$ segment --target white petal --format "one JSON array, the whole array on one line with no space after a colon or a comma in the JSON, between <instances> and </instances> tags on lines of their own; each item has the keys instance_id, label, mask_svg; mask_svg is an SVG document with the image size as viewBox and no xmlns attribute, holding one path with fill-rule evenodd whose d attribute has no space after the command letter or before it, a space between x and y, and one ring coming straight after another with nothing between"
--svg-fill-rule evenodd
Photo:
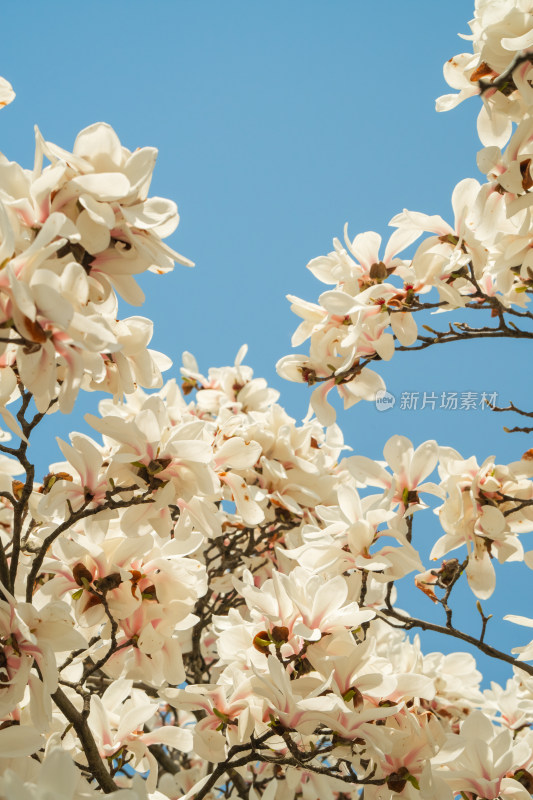
<instances>
[{"instance_id":1,"label":"white petal","mask_svg":"<svg viewBox=\"0 0 533 800\"><path fill-rule=\"evenodd\" d=\"M372 344L379 356L384 360L390 360L394 354L395 350L394 343L394 337L388 333L383 333L378 339L373 341Z\"/></svg>"},{"instance_id":2,"label":"white petal","mask_svg":"<svg viewBox=\"0 0 533 800\"><path fill-rule=\"evenodd\" d=\"M497 537L504 532L507 526L505 518L500 510L490 505L485 505L482 509L480 520L481 528L490 536Z\"/></svg>"},{"instance_id":3,"label":"white petal","mask_svg":"<svg viewBox=\"0 0 533 800\"><path fill-rule=\"evenodd\" d=\"M533 627L533 619L518 615L505 615L503 618L504 620L527 627Z\"/></svg>"},{"instance_id":4,"label":"white petal","mask_svg":"<svg viewBox=\"0 0 533 800\"><path fill-rule=\"evenodd\" d=\"M15 93L11 85L7 80L0 76L0 108L4 107L13 101L15 97Z\"/></svg>"},{"instance_id":5,"label":"white petal","mask_svg":"<svg viewBox=\"0 0 533 800\"><path fill-rule=\"evenodd\" d=\"M76 156L86 159L100 171L104 171L122 166L122 148L119 138L111 126L105 123L99 122L85 128L77 135L73 150Z\"/></svg>"},{"instance_id":6,"label":"white petal","mask_svg":"<svg viewBox=\"0 0 533 800\"><path fill-rule=\"evenodd\" d=\"M27 756L31 755L44 746L44 737L34 729L28 726L19 725L15 725L0 730L0 752L3 758Z\"/></svg>"},{"instance_id":7,"label":"white petal","mask_svg":"<svg viewBox=\"0 0 533 800\"><path fill-rule=\"evenodd\" d=\"M182 751L189 752L192 748L193 741L192 732L179 727L167 726L163 726L154 730L150 733L143 736L143 740L146 744L159 743L178 749Z\"/></svg>"},{"instance_id":8,"label":"white petal","mask_svg":"<svg viewBox=\"0 0 533 800\"><path fill-rule=\"evenodd\" d=\"M334 409L329 403L326 398L328 393L334 385L334 381L332 380L323 383L312 392L310 400L310 407L315 414L319 422L326 427L333 424L336 419L336 413Z\"/></svg>"},{"instance_id":9,"label":"white petal","mask_svg":"<svg viewBox=\"0 0 533 800\"><path fill-rule=\"evenodd\" d=\"M487 551L483 550L482 554L478 555L471 555L466 568L466 573L469 585L474 594L481 599L488 599L492 594L494 590L496 581L494 568L492 564L491 559Z\"/></svg>"},{"instance_id":10,"label":"white petal","mask_svg":"<svg viewBox=\"0 0 533 800\"><path fill-rule=\"evenodd\" d=\"M512 120L504 114L498 113L493 110L491 116L484 105L479 112L477 123L477 128L479 137L482 143L486 146L493 146L504 147L511 135L512 131Z\"/></svg>"},{"instance_id":11,"label":"white petal","mask_svg":"<svg viewBox=\"0 0 533 800\"><path fill-rule=\"evenodd\" d=\"M406 437L398 435L393 435L387 442L384 447L383 453L386 460L396 475L402 475L405 470L405 464L410 461L413 453L413 446L410 440Z\"/></svg>"},{"instance_id":12,"label":"white petal","mask_svg":"<svg viewBox=\"0 0 533 800\"><path fill-rule=\"evenodd\" d=\"M72 186L79 190L80 193L88 193L94 196L98 200L102 202L119 200L125 197L130 191L130 184L126 176L121 173L107 172L92 174L79 176L75 178L70 182Z\"/></svg>"},{"instance_id":13,"label":"white petal","mask_svg":"<svg viewBox=\"0 0 533 800\"><path fill-rule=\"evenodd\" d=\"M533 29L531 29L520 36L514 37L507 37L501 39L501 46L510 51L517 51L530 48L533 46Z\"/></svg>"},{"instance_id":14,"label":"white petal","mask_svg":"<svg viewBox=\"0 0 533 800\"><path fill-rule=\"evenodd\" d=\"M409 312L395 312L390 315L390 323L396 337L402 346L410 346L416 341L418 333L417 325L411 313Z\"/></svg>"}]
</instances>

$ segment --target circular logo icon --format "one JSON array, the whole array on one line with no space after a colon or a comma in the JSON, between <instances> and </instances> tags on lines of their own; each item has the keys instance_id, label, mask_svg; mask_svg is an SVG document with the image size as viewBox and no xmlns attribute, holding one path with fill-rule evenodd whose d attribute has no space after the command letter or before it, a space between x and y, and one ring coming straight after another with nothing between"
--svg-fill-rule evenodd
<instances>
[{"instance_id":1,"label":"circular logo icon","mask_svg":"<svg viewBox=\"0 0 533 800\"><path fill-rule=\"evenodd\" d=\"M395 396L386 390L380 390L376 391L375 404L378 411L386 411L391 409L394 407L396 400Z\"/></svg>"}]
</instances>

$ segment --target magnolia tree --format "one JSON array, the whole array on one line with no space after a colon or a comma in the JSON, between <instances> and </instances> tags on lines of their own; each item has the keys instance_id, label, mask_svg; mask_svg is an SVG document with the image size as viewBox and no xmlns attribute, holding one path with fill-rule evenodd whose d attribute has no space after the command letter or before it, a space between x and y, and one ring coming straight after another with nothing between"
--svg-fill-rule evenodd
<instances>
[{"instance_id":1,"label":"magnolia tree","mask_svg":"<svg viewBox=\"0 0 533 800\"><path fill-rule=\"evenodd\" d=\"M169 359L149 348L153 323L140 316L118 319L118 297L138 306L144 299L134 277L147 270L160 274L188 261L162 242L178 225L175 203L147 195L157 152L148 146L130 153L110 127L100 122L80 132L71 153L37 135L33 172L0 156L0 501L0 798L7 800L92 798L104 793L124 800L230 798L253 800L344 800L364 795L366 800L526 799L533 791L533 643L506 652L497 646L481 603L495 591L497 563L522 560L533 569L533 551L524 553L521 534L533 530L533 450L512 464L482 463L431 440L416 448L401 434L390 438L379 463L361 455L348 455L327 396L336 388L347 407L386 390L376 367L396 353L476 338L533 338L529 300L533 285L533 8L531 0L479 0L472 28L473 53L456 55L445 65L445 78L459 92L439 99L438 108L449 109L468 96L481 96L479 165L487 181L463 180L453 192L451 221L406 210L392 218L393 233L382 254L380 236L370 231L334 243L334 251L309 263L311 272L329 287L315 304L291 296L293 310L302 319L292 343L310 349L279 361L279 375L312 386L310 413L300 426L278 404L278 393L243 365L244 347L232 366L201 372L192 354L184 353L180 384L161 380ZM80 392L108 392L89 422L95 435L74 433L60 445L64 460L37 476L29 446L35 429L52 413L70 413ZM484 692L473 654L423 652L415 630L430 630L512 666L513 678ZM425 563L416 548L419 517L427 519L427 496L434 496L442 531ZM460 629L453 614L454 588L466 581L480 615L476 633ZM479 313L479 327L463 322L419 330L416 314L464 309ZM420 591L416 616L397 605L397 581L413 582ZM12 88L2 81L0 104L13 100ZM528 617L506 616L512 623L533 627ZM510 405L508 410L531 419L533 412ZM429 620L434 603L440 607L440 622ZM412 259L400 255L414 243Z\"/></svg>"}]
</instances>

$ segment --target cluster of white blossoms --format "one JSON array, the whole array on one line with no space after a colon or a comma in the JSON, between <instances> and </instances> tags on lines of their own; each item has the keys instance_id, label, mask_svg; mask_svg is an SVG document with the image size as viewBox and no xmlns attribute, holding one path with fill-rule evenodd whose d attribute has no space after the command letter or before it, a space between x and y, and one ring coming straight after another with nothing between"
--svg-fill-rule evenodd
<instances>
[{"instance_id":1,"label":"cluster of white blossoms","mask_svg":"<svg viewBox=\"0 0 533 800\"><path fill-rule=\"evenodd\" d=\"M335 421L335 412L326 397L335 386L347 408L362 399L371 400L385 387L382 377L368 367L376 361L391 359L396 350L420 349L433 344L480 335L480 331L463 324L444 332L429 330L430 336L422 334L414 316L431 308L438 312L464 308L490 311L499 323L486 335L504 335L507 328L530 314L527 309L533 284L533 191L533 88L533 6L529 0L477 0L475 19L470 23L474 53L457 55L444 66L444 77L459 93L439 98L437 109L450 109L467 97L482 93L483 104L478 126L483 148L478 154L478 166L488 179L484 185L473 179L462 180L452 193L453 221L405 209L388 223L395 229L381 255L381 236L370 230L351 238L345 225L344 243L335 237L333 252L312 260L307 267L322 283L334 287L320 294L317 305L289 295L292 309L302 320L291 341L296 348L309 339L309 353L285 356L276 366L281 377L317 386L311 396L311 409L325 426ZM410 259L400 255L426 233Z\"/></svg>"},{"instance_id":2,"label":"cluster of white blossoms","mask_svg":"<svg viewBox=\"0 0 533 800\"><path fill-rule=\"evenodd\" d=\"M137 306L145 299L133 277L147 270L165 272L172 268L175 260L192 265L161 241L175 230L179 219L175 202L147 195L158 151L147 146L132 153L122 146L113 128L100 122L83 130L77 137L71 153L45 140L37 129L34 170L26 170L0 155L0 363L0 395L3 406L20 395L19 379L33 396L41 414L58 401L61 411L70 412L80 388L109 390L118 398L133 391L137 385L151 388L161 385L161 369L170 366L169 358L146 348L152 336L152 321L139 316L118 320L118 295ZM21 431L9 410L2 412L5 421L16 434ZM51 163L43 167L45 156Z\"/></svg>"},{"instance_id":3,"label":"cluster of white blossoms","mask_svg":"<svg viewBox=\"0 0 533 800\"><path fill-rule=\"evenodd\" d=\"M489 458L482 464L432 440L415 447L405 436L391 436L379 462L350 452L325 396L335 385L349 406L385 387L368 363L390 358L396 350L485 335L533 337L518 325L533 317L526 306L533 286L533 174L533 105L530 83L533 57L533 2L480 0L472 23L474 55L456 56L444 70L459 96L440 100L442 109L481 91L485 107L480 119L487 184L463 180L453 193L454 223L407 210L393 218L394 231L381 257L379 235L362 233L308 266L321 281L334 287L313 304L290 298L302 322L293 339L297 346L310 337L310 354L283 358L278 371L288 378L314 385L311 414L299 425L277 404L279 394L244 365L244 346L232 366L201 372L192 354L184 352L180 383L160 377L169 361L148 348L153 323L141 317L117 320L118 294L130 304L143 302L134 276L146 270L164 272L183 259L161 242L179 222L174 202L147 196L156 150L126 151L111 128L101 122L79 133L71 153L43 140L39 131L33 172L0 157L0 390L4 428L0 437L0 800L80 800L107 795L125 800L216 800L357 800L363 786L365 800L527 800L533 793L533 642L508 653L487 642L492 627L480 604L496 590L495 562L523 561L533 570L533 551L524 552L522 535L533 530L533 450L507 466ZM38 478L28 446L33 430L55 409L69 413L80 389L111 394L87 420L93 431L58 442L63 458ZM414 629L432 629L513 666L511 679L484 691L473 653L424 653ZM462 326L421 336L413 313L465 307L490 311L495 328ZM480 635L459 631L452 620L452 593L459 580L467 581L480 613ZM396 582L406 580L418 590L420 617L398 607ZM444 532L431 546L418 540L417 527L434 508ZM15 97L9 83L0 80L0 107ZM428 232L410 260L398 255ZM533 628L530 617L506 615L508 621ZM420 299L436 288L435 303ZM443 621L430 621L436 604Z\"/></svg>"}]
</instances>

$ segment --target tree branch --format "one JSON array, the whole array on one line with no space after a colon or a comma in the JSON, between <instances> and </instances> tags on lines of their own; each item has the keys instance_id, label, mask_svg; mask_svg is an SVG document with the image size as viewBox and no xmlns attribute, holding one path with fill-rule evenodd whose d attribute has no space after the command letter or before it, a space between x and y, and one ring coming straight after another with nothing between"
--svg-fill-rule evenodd
<instances>
[{"instance_id":1,"label":"tree branch","mask_svg":"<svg viewBox=\"0 0 533 800\"><path fill-rule=\"evenodd\" d=\"M72 725L78 736L84 752L87 758L88 764L93 775L102 790L106 793L117 791L119 787L115 783L105 766L99 754L97 746L86 719L75 707L60 687L52 695L53 700L64 715Z\"/></svg>"},{"instance_id":2,"label":"tree branch","mask_svg":"<svg viewBox=\"0 0 533 800\"><path fill-rule=\"evenodd\" d=\"M412 617L408 617L394 609L389 608L385 609L378 609L377 614L387 622L389 617L401 621L404 629L408 630L414 627L447 635L464 641L472 645L487 655L510 664L522 670L530 675L533 675L533 666L514 658L506 653L495 648L487 644L483 641L461 631L451 626L443 626Z\"/></svg>"}]
</instances>

